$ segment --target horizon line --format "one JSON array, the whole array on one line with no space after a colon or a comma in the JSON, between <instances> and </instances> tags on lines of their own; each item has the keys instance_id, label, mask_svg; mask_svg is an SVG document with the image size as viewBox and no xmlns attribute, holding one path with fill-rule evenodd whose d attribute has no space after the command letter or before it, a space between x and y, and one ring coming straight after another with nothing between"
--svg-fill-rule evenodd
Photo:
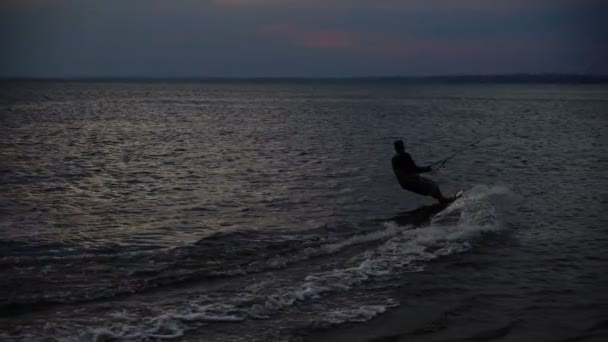
<instances>
[{"instance_id":1,"label":"horizon line","mask_svg":"<svg viewBox=\"0 0 608 342\"><path fill-rule=\"evenodd\" d=\"M490 82L494 81L531 82L608 82L608 74L561 73L505 73L503 74L445 74L418 76L397 75L391 76L376 76L372 75L362 76L242 76L161 76L79 76L57 77L0 77L0 81L118 81L249 81L316 81L326 80L331 81L371 81L375 80L380 81L455 81Z\"/></svg>"}]
</instances>

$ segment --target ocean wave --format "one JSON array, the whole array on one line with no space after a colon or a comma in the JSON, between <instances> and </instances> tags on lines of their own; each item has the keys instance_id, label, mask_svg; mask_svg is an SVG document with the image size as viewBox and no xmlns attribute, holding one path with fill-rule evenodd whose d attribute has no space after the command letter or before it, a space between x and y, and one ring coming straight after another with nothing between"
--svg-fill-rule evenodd
<instances>
[{"instance_id":1,"label":"ocean wave","mask_svg":"<svg viewBox=\"0 0 608 342\"><path fill-rule=\"evenodd\" d=\"M375 238L387 238L383 242L369 247L348 262L352 265L319 272L312 272L305 276L299 284L254 284L244 289L240 295L216 296L212 299L206 298L200 303L191 303L185 310L176 305L156 316L148 317L132 316L128 319L112 317L113 322L110 326L91 328L84 334L78 334L78 339L100 341L108 337L133 340L158 339L168 339L178 337L188 330L213 321L238 321L250 319L269 319L289 307L317 301L331 293L346 293L362 283L385 280L400 277L407 273L420 271L425 268L429 261L470 250L486 236L505 229L496 219L494 207L486 200L496 189L479 189L465 196L433 220L429 226L407 229L390 222L384 223L383 233L360 239L364 241ZM338 324L343 322L368 320L383 312L390 306L399 305L397 301L384 306L361 306L357 308L338 308L325 314L324 319L327 323Z\"/></svg>"},{"instance_id":2,"label":"ocean wave","mask_svg":"<svg viewBox=\"0 0 608 342\"><path fill-rule=\"evenodd\" d=\"M268 232L253 230L218 234L202 239L191 245L153 250L131 251L110 255L106 254L98 255L88 253L79 255L59 256L29 256L4 258L0 260L0 269L11 269L5 280L6 288L12 288L12 292L5 292L0 295L0 306L17 313L21 307L28 309L50 305L99 300L143 291L173 284L210 278L238 276L267 270L284 268L293 263L336 253L351 246L382 241L398 233L403 228L391 226L378 230L362 228L346 223L332 225L323 225L305 232ZM16 286L24 283L29 285Z\"/></svg>"},{"instance_id":3,"label":"ocean wave","mask_svg":"<svg viewBox=\"0 0 608 342\"><path fill-rule=\"evenodd\" d=\"M388 309L399 306L398 302L389 299L387 302L382 305L363 305L352 308L342 308L323 313L315 323L316 326L337 325L352 322L364 322L370 320L379 315L387 311Z\"/></svg>"}]
</instances>

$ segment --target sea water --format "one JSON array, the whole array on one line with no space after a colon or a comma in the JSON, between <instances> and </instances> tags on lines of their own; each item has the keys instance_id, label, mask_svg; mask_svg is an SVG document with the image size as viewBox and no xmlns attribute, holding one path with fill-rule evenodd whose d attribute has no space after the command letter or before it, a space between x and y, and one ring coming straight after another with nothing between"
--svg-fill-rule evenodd
<instances>
[{"instance_id":1,"label":"sea water","mask_svg":"<svg viewBox=\"0 0 608 342\"><path fill-rule=\"evenodd\" d=\"M422 83L302 80L296 81L147 82L5 82L0 85L0 334L2 340L106 341L111 340L262 341L485 340L605 340L608 336L608 270L607 163L608 89L606 85ZM403 138L407 150L420 166L443 159L479 140L429 175L447 195L465 189L465 196L431 218L433 200L400 189L390 166L393 140ZM424 215L412 220L412 209Z\"/></svg>"}]
</instances>

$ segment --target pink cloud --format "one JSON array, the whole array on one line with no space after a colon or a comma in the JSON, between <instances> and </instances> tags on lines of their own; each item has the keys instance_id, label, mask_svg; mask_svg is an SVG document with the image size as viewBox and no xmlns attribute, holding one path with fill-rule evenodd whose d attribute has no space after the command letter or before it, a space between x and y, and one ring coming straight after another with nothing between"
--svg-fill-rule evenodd
<instances>
[{"instance_id":1,"label":"pink cloud","mask_svg":"<svg viewBox=\"0 0 608 342\"><path fill-rule=\"evenodd\" d=\"M575 2L571 0L511 0L507 1L503 0L410 0L406 1L400 0L378 0L374 1L366 0L212 0L214 5L224 7L288 7L309 8L342 11L346 9L391 11L404 12L433 12L437 13L444 12L485 12L489 13L502 12L522 12L554 9L559 8L568 8L580 6L592 6L598 0L579 0Z\"/></svg>"},{"instance_id":2,"label":"pink cloud","mask_svg":"<svg viewBox=\"0 0 608 342\"><path fill-rule=\"evenodd\" d=\"M378 35L366 33L350 32L335 30L307 30L301 29L293 25L286 23L276 23L262 27L257 31L264 36L277 37L286 40L296 45L304 46L314 48L351 49L361 49L377 40L388 39L389 35Z\"/></svg>"},{"instance_id":3,"label":"pink cloud","mask_svg":"<svg viewBox=\"0 0 608 342\"><path fill-rule=\"evenodd\" d=\"M521 56L526 54L534 54L544 50L561 51L563 43L558 40L551 41L530 35L524 38L520 37L504 40L489 40L469 38L425 38L393 33L363 32L356 32L340 30L311 30L303 29L289 23L275 23L258 29L258 34L268 38L282 40L293 45L312 49L341 50L347 51L352 56L356 55L356 58L370 58L379 62L404 63L414 60L440 61L448 66L456 64L469 65L476 62L485 63L493 59L502 60L508 56L513 59L522 58L533 58Z\"/></svg>"},{"instance_id":4,"label":"pink cloud","mask_svg":"<svg viewBox=\"0 0 608 342\"><path fill-rule=\"evenodd\" d=\"M257 6L270 5L287 5L292 4L298 2L294 0L213 0L212 2L216 5L220 6L231 7Z\"/></svg>"},{"instance_id":5,"label":"pink cloud","mask_svg":"<svg viewBox=\"0 0 608 342\"><path fill-rule=\"evenodd\" d=\"M300 35L299 40L300 44L308 47L327 48L350 48L354 46L360 38L353 35L347 33L333 32L327 32L320 31L316 32L305 32Z\"/></svg>"},{"instance_id":6,"label":"pink cloud","mask_svg":"<svg viewBox=\"0 0 608 342\"><path fill-rule=\"evenodd\" d=\"M345 48L352 47L355 42L355 38L350 34L333 31L308 31L300 29L288 23L275 23L263 27L258 30L259 33L265 36L276 37L289 41L296 45L300 45L309 47L324 48Z\"/></svg>"}]
</instances>

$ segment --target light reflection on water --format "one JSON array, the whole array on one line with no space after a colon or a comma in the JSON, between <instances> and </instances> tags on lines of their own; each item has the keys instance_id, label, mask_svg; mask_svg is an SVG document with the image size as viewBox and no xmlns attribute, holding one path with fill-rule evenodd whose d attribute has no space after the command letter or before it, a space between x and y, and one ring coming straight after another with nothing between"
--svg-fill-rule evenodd
<instances>
[{"instance_id":1,"label":"light reflection on water","mask_svg":"<svg viewBox=\"0 0 608 342\"><path fill-rule=\"evenodd\" d=\"M4 213L5 238L14 239L62 240L79 244L88 239L90 244L172 245L192 241L215 231L263 224L264 228L301 229L304 221L328 221L338 216L357 218L382 215L420 200L396 188L386 161L391 156L391 137L403 137L415 158L422 164L433 161L481 136L488 136L482 145L451 161L449 167L436 177L450 192L474 183L505 183L516 187L546 189L543 178L556 171L554 183L589 174L589 182L601 176L599 171L580 166L587 162L591 168L606 150L599 128L605 127L604 87L576 87L497 85L460 87L456 85L310 84L168 84L24 83L4 88L5 99L2 137Z\"/></svg>"},{"instance_id":2,"label":"light reflection on water","mask_svg":"<svg viewBox=\"0 0 608 342\"><path fill-rule=\"evenodd\" d=\"M22 83L2 85L0 102L0 193L1 265L19 265L6 279L30 285L1 298L35 299L46 296L60 299L67 287L77 299L103 297L146 288L148 279L164 285L217 272L235 271L246 262L277 258L276 268L283 262L277 255L299 259L301 251L345 242L339 239L371 228L364 223L390 217L398 212L433 202L401 191L390 169L393 139L401 136L417 162L423 165L446 156L483 136L483 142L451 160L445 168L432 175L447 194L479 184L504 186L523 199L523 203L505 218L513 231L514 245L496 255L484 250L483 262L470 255L483 275L508 283L526 279L522 288L553 282L547 291L569 287L565 274L571 274L593 291L599 282L596 267L605 261L606 234L606 168L607 88L603 86L511 85L404 85L373 83L168 83ZM364 247L342 258L327 256L322 261L288 269L275 279L278 284L291 286L300 274L330 267L365 251ZM265 278L230 280L233 289ZM384 301L386 293L356 294L362 302L376 296ZM511 268L505 275L497 269L483 269L484 263ZM359 302L337 296L326 303L342 304ZM448 262L443 276L459 278ZM128 252L155 249L140 256ZM35 267L46 262L46 275ZM212 238L220 231L227 240ZM93 279L79 268L99 276ZM75 256L65 260L52 257Z\"/></svg>"}]
</instances>

